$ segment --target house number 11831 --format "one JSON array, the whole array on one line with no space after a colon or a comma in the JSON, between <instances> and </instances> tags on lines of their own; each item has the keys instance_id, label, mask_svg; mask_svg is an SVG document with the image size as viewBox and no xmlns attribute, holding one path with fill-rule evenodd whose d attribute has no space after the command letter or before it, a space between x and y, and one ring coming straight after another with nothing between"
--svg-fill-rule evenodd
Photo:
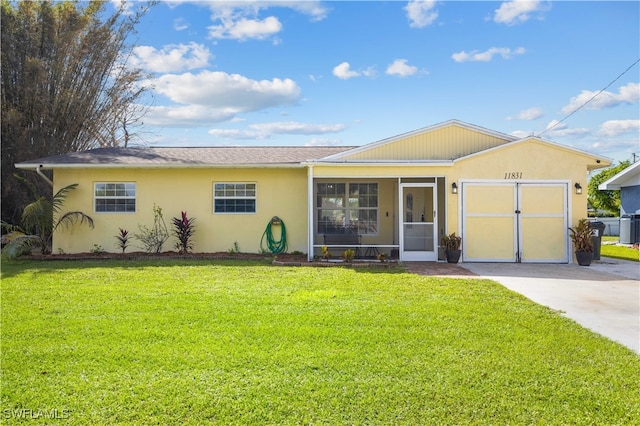
<instances>
[{"instance_id":1,"label":"house number 11831","mask_svg":"<svg viewBox=\"0 0 640 426\"><path fill-rule=\"evenodd\" d=\"M521 172L505 172L504 179L522 179L523 173Z\"/></svg>"}]
</instances>

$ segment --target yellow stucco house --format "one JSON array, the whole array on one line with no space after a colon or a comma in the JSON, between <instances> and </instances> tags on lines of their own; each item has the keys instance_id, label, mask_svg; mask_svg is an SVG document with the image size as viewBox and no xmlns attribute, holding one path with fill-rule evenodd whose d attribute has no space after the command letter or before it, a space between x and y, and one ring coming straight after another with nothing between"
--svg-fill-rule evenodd
<instances>
[{"instance_id":1,"label":"yellow stucco house","mask_svg":"<svg viewBox=\"0 0 640 426\"><path fill-rule=\"evenodd\" d=\"M452 120L359 147L218 147L196 148L104 148L18 163L17 168L36 171L53 170L54 191L69 184L80 184L66 199L64 210L80 210L94 217L95 229L79 226L61 230L54 235L53 253L89 252L96 244L113 253L119 227L136 233L138 226L152 224L154 204L162 208L168 223L183 210L196 219L194 252L224 252L236 246L245 252L259 252L262 235L271 218L277 215L285 224L289 251L300 251L313 258L327 242L339 251L354 243L331 236L356 235L362 257L383 252L405 261L435 261L443 257L438 243L443 235L455 232L463 238L462 262L542 262L565 263L574 261L567 229L587 214L586 173L610 165L612 160L535 137L518 138L456 120Z\"/></svg>"}]
</instances>

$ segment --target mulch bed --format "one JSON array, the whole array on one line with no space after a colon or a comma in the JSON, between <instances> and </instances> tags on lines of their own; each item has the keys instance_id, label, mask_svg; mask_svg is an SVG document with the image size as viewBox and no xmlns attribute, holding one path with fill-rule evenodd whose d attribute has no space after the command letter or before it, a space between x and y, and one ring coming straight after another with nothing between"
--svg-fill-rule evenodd
<instances>
[{"instance_id":1,"label":"mulch bed","mask_svg":"<svg viewBox=\"0 0 640 426\"><path fill-rule=\"evenodd\" d=\"M342 262L308 261L305 254L280 254L276 255L266 254L236 253L223 252L211 253L192 253L182 254L172 251L153 254L142 252L118 253L88 253L66 254L33 254L26 256L21 256L21 259L52 261L112 260L154 260L171 259L186 260L190 259L199 260L271 260L273 265L280 266L334 267L371 268L392 268L398 266L398 262L394 261L381 262L377 261L364 261L356 260L351 263Z\"/></svg>"}]
</instances>

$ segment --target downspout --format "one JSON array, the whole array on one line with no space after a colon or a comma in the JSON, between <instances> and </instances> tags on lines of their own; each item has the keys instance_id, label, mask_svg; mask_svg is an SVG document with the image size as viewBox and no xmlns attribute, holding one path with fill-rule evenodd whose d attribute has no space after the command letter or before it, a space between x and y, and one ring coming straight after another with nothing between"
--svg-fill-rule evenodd
<instances>
[{"instance_id":1,"label":"downspout","mask_svg":"<svg viewBox=\"0 0 640 426\"><path fill-rule=\"evenodd\" d=\"M35 169L35 170L38 175L43 179L53 188L54 184L42 171L41 168L44 166L40 165Z\"/></svg>"}]
</instances>

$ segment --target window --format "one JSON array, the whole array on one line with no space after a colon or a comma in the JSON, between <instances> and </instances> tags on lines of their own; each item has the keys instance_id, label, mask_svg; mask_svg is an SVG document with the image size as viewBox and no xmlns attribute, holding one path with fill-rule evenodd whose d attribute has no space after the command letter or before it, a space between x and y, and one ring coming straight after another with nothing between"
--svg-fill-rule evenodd
<instances>
[{"instance_id":1,"label":"window","mask_svg":"<svg viewBox=\"0 0 640 426\"><path fill-rule=\"evenodd\" d=\"M376 234L378 230L378 183L318 183L316 195L317 221L318 225L317 232L321 234L330 234L351 232L361 234Z\"/></svg>"},{"instance_id":2,"label":"window","mask_svg":"<svg viewBox=\"0 0 640 426\"><path fill-rule=\"evenodd\" d=\"M214 183L214 213L256 213L256 183Z\"/></svg>"},{"instance_id":3,"label":"window","mask_svg":"<svg viewBox=\"0 0 640 426\"><path fill-rule=\"evenodd\" d=\"M94 206L95 212L116 212L135 213L136 209L136 183L130 182L111 182L107 183L94 183Z\"/></svg>"}]
</instances>

